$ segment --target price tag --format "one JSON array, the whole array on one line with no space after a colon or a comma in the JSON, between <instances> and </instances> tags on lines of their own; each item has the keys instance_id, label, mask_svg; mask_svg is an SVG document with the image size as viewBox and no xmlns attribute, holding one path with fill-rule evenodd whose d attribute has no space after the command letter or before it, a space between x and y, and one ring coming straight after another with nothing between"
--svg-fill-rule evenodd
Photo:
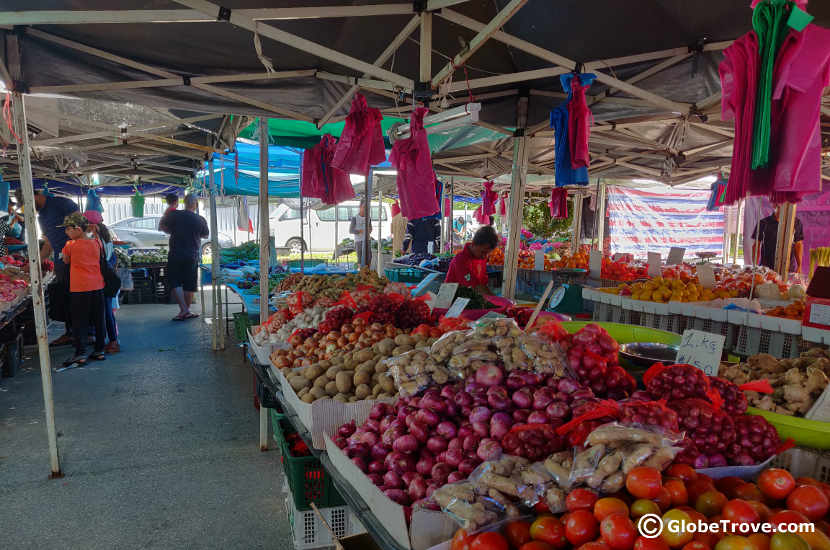
<instances>
[{"instance_id":1,"label":"price tag","mask_svg":"<svg viewBox=\"0 0 830 550\"><path fill-rule=\"evenodd\" d=\"M825 305L813 302L810 307L810 312L809 321L814 324L827 326L830 325L830 306Z\"/></svg>"},{"instance_id":2,"label":"price tag","mask_svg":"<svg viewBox=\"0 0 830 550\"><path fill-rule=\"evenodd\" d=\"M677 265L682 264L685 252L685 248L681 247L671 247L669 253L667 260L667 265Z\"/></svg>"},{"instance_id":3,"label":"price tag","mask_svg":"<svg viewBox=\"0 0 830 550\"><path fill-rule=\"evenodd\" d=\"M601 279L602 257L602 253L598 250L591 250L589 258L589 276L594 279Z\"/></svg>"},{"instance_id":4,"label":"price tag","mask_svg":"<svg viewBox=\"0 0 830 550\"><path fill-rule=\"evenodd\" d=\"M450 318L455 318L459 316L463 311L466 307L470 300L467 298L458 297L453 303L445 315L445 317Z\"/></svg>"},{"instance_id":5,"label":"price tag","mask_svg":"<svg viewBox=\"0 0 830 550\"><path fill-rule=\"evenodd\" d=\"M658 253L648 252L648 275L651 277L657 277L662 275L662 268L661 255Z\"/></svg>"},{"instance_id":6,"label":"price tag","mask_svg":"<svg viewBox=\"0 0 830 550\"><path fill-rule=\"evenodd\" d=\"M412 290L411 294L415 297L421 296L425 291L425 289L441 274L437 273L430 273Z\"/></svg>"},{"instance_id":7,"label":"price tag","mask_svg":"<svg viewBox=\"0 0 830 550\"><path fill-rule=\"evenodd\" d=\"M688 329L684 331L677 355L677 362L694 366L702 370L706 375L717 376L725 340L724 336L696 330Z\"/></svg>"},{"instance_id":8,"label":"price tag","mask_svg":"<svg viewBox=\"0 0 830 550\"><path fill-rule=\"evenodd\" d=\"M806 419L826 422L830 421L830 392L829 394L827 386L824 391L820 395L809 411L805 415Z\"/></svg>"},{"instance_id":9,"label":"price tag","mask_svg":"<svg viewBox=\"0 0 830 550\"><path fill-rule=\"evenodd\" d=\"M445 309L449 308L453 301L459 285L458 283L443 283L440 287L434 303L434 307Z\"/></svg>"},{"instance_id":10,"label":"price tag","mask_svg":"<svg viewBox=\"0 0 830 550\"><path fill-rule=\"evenodd\" d=\"M710 263L704 263L698 265L696 268L696 273L700 283L705 288L710 289L714 288L716 283L714 271Z\"/></svg>"},{"instance_id":11,"label":"price tag","mask_svg":"<svg viewBox=\"0 0 830 550\"><path fill-rule=\"evenodd\" d=\"M541 271L545 269L544 263L545 255L543 250L536 250L534 257L534 270Z\"/></svg>"}]
</instances>

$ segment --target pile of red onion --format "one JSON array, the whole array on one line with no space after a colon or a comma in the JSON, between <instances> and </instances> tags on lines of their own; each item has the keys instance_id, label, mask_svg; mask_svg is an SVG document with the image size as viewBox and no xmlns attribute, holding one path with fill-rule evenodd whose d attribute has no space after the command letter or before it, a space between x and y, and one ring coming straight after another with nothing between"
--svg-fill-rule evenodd
<instances>
[{"instance_id":1,"label":"pile of red onion","mask_svg":"<svg viewBox=\"0 0 830 550\"><path fill-rule=\"evenodd\" d=\"M777 430L764 417L755 415L741 415L734 419L736 434L734 442L728 447L727 454L730 463L740 465L752 465L761 463L777 453L781 443Z\"/></svg>"},{"instance_id":2,"label":"pile of red onion","mask_svg":"<svg viewBox=\"0 0 830 550\"><path fill-rule=\"evenodd\" d=\"M656 399L664 398L670 400L676 400L690 398L707 398L710 391L709 377L701 370L691 365L683 364L677 364L669 366L664 366L657 364L650 369L661 369L653 376L647 371L644 378L647 391Z\"/></svg>"},{"instance_id":3,"label":"pile of red onion","mask_svg":"<svg viewBox=\"0 0 830 550\"><path fill-rule=\"evenodd\" d=\"M618 344L605 329L595 324L588 324L570 337L559 340L567 349L568 362L570 367L580 381L589 387L597 396L615 399L623 399L632 393L636 388L636 383L632 376L618 364Z\"/></svg>"},{"instance_id":4,"label":"pile of red onion","mask_svg":"<svg viewBox=\"0 0 830 550\"><path fill-rule=\"evenodd\" d=\"M743 391L734 383L725 379L718 377L710 377L709 381L711 388L717 392L723 400L722 409L730 415L742 415L747 411L748 405L747 399Z\"/></svg>"},{"instance_id":5,"label":"pile of red onion","mask_svg":"<svg viewBox=\"0 0 830 550\"><path fill-rule=\"evenodd\" d=\"M735 425L731 417L722 410L715 408L710 402L697 398L687 398L667 402L667 406L677 412L680 430L684 431L687 438L691 439L699 451L706 455L710 455L710 463L713 455L724 455L729 447L735 440Z\"/></svg>"}]
</instances>

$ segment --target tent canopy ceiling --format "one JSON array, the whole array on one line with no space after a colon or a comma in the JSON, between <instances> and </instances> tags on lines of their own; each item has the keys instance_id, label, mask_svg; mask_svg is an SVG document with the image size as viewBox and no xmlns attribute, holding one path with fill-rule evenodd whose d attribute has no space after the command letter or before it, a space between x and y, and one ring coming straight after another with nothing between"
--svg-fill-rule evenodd
<instances>
[{"instance_id":1,"label":"tent canopy ceiling","mask_svg":"<svg viewBox=\"0 0 830 550\"><path fill-rule=\"evenodd\" d=\"M723 47L750 28L751 14L747 0L627 0L560 0L555 3L514 0L470 0L434 12L430 62L434 85L448 72L453 77L433 92L447 100L430 104L433 110L466 102L470 93L482 102L481 125L503 138L484 143L449 140L449 146L435 148L438 172L466 177L493 177L510 172L510 137L517 122L517 97L528 92L528 134L533 136L530 172L544 176L553 173L552 139L546 123L549 110L563 99L557 74L575 69L578 63L601 76L589 93L597 124L592 141L592 173L624 178L649 177L678 184L729 165L731 125L720 122L718 67ZM302 119L308 122L341 122L350 104L342 99L357 77L372 74L358 83L371 103L390 117L407 116L414 81L419 81L419 31L412 5L386 1L369 3L338 0L299 0L291 7L272 8L267 0L227 0L220 3L242 19L217 22L215 13L194 12L192 0L147 2L124 0L111 12L110 3L90 0L7 0L0 15L0 25L23 25L18 33L4 31L4 61L13 69L15 39L19 43L21 80L33 93L53 93L181 111ZM468 57L464 51L484 25L501 15L501 28ZM242 20L247 17L256 19L264 56L270 58L277 72L269 76L254 48L253 35ZM818 25L830 26L830 3L814 1L807 7ZM457 53L455 69L442 70ZM382 56L379 68L366 67Z\"/></svg>"}]
</instances>

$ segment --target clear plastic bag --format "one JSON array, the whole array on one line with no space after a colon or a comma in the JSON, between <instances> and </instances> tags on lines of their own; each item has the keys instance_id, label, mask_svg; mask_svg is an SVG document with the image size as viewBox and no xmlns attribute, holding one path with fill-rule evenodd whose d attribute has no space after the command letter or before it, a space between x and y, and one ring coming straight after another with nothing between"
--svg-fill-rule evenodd
<instances>
[{"instance_id":1,"label":"clear plastic bag","mask_svg":"<svg viewBox=\"0 0 830 550\"><path fill-rule=\"evenodd\" d=\"M547 374L555 374L562 377L566 374L567 358L565 353L559 345L555 343L549 342L534 334L523 333L518 339L520 348L530 360L530 368L537 372Z\"/></svg>"},{"instance_id":2,"label":"clear plastic bag","mask_svg":"<svg viewBox=\"0 0 830 550\"><path fill-rule=\"evenodd\" d=\"M381 363L387 366L387 371L392 377L399 394L403 397L408 397L416 395L432 385L443 385L453 378L449 370L444 365L434 360L425 350L412 350L402 354L385 359Z\"/></svg>"}]
</instances>

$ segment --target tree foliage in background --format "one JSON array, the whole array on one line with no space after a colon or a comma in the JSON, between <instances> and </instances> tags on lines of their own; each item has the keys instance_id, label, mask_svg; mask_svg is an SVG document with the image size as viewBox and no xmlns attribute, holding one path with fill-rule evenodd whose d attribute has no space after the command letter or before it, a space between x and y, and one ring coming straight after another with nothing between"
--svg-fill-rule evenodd
<instances>
[{"instance_id":1,"label":"tree foliage in background","mask_svg":"<svg viewBox=\"0 0 830 550\"><path fill-rule=\"evenodd\" d=\"M566 239L570 237L571 227L573 220L573 201L568 199L568 218L564 219L555 219L551 216L549 206L545 200L539 201L534 200L531 204L526 205L523 210L523 226L538 237L548 239L555 237Z\"/></svg>"}]
</instances>

